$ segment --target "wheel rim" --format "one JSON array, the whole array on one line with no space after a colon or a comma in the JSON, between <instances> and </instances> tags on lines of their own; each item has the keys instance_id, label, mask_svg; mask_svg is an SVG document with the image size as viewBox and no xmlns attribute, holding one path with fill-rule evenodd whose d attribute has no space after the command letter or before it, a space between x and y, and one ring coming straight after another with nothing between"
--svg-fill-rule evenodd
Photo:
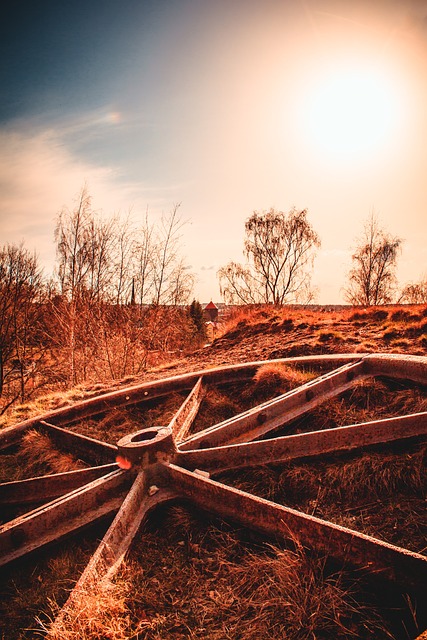
<instances>
[{"instance_id":1,"label":"wheel rim","mask_svg":"<svg viewBox=\"0 0 427 640\"><path fill-rule=\"evenodd\" d=\"M369 570L384 578L418 590L427 584L427 560L424 556L233 488L213 478L225 470L285 461L425 435L427 431L427 412L404 415L320 431L274 437L275 431L328 400L338 396L361 380L381 376L427 385L427 358L416 356L344 354L340 356L306 357L242 364L186 374L111 393L27 421L0 433L0 446L4 448L16 443L28 429L35 426L48 434L60 447L80 452L94 461L92 466L80 471L49 475L0 485L0 501L4 504L22 504L36 498L47 501L40 507L24 514L0 527L0 564L6 564L108 514L116 513L114 520L76 585L63 611L72 606L78 595L96 575L112 576L119 566L138 530L151 509L176 498L184 498L217 516L228 519L267 535L285 539L292 537L305 547L328 553L341 562ZM206 384L248 380L266 362L334 366L332 370L293 390L192 435L189 431L201 405ZM168 425L128 434L115 446L65 430L64 425L112 408L166 395L175 390L188 390L189 394Z\"/></svg>"}]
</instances>

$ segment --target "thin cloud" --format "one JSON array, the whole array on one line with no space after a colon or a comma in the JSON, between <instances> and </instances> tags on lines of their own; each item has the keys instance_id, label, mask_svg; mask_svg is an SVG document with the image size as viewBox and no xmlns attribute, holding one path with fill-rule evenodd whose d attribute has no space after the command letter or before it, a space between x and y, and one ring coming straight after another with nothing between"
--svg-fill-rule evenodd
<instances>
[{"instance_id":1,"label":"thin cloud","mask_svg":"<svg viewBox=\"0 0 427 640\"><path fill-rule=\"evenodd\" d=\"M141 208L144 212L147 205L164 205L159 193L151 191L149 200L143 184L126 181L118 168L91 164L76 157L62 142L61 133L53 129L24 133L8 129L0 131L0 146L2 150L0 157L0 242L25 243L29 249L35 249L49 270L52 266L54 257L53 234L56 216L64 206L71 206L81 187L86 183L93 198L94 208L107 214Z\"/></svg>"}]
</instances>

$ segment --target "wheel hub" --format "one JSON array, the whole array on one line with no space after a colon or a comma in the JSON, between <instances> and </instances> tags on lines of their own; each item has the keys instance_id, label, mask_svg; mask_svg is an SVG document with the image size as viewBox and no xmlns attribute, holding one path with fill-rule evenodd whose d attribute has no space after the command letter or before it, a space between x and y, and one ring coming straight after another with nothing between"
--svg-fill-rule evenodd
<instances>
[{"instance_id":1,"label":"wheel hub","mask_svg":"<svg viewBox=\"0 0 427 640\"><path fill-rule=\"evenodd\" d=\"M144 468L150 465L160 462L167 462L177 452L171 428L166 426L160 426L141 430L129 435L127 435L120 439L117 444L118 452L116 457L116 461L120 468L127 469L134 467Z\"/></svg>"}]
</instances>

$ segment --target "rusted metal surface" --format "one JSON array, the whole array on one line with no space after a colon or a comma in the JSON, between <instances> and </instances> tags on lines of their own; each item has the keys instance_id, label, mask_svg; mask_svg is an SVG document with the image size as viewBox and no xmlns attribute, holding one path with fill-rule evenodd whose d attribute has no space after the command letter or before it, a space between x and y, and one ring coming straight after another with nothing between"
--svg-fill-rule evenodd
<instances>
[{"instance_id":1,"label":"rusted metal surface","mask_svg":"<svg viewBox=\"0 0 427 640\"><path fill-rule=\"evenodd\" d=\"M197 415L206 390L203 384L203 377L201 376L191 391L187 398L183 403L168 425L172 431L174 438L177 443L182 442L186 437Z\"/></svg>"},{"instance_id":2,"label":"rusted metal surface","mask_svg":"<svg viewBox=\"0 0 427 640\"><path fill-rule=\"evenodd\" d=\"M402 416L335 428L274 438L260 441L216 447L209 449L182 451L175 457L175 463L188 469L205 469L211 472L263 464L267 461L271 463L277 463L299 458L304 458L337 451L350 450L362 447L420 436L427 434L427 412Z\"/></svg>"},{"instance_id":3,"label":"rusted metal surface","mask_svg":"<svg viewBox=\"0 0 427 640\"><path fill-rule=\"evenodd\" d=\"M79 488L7 523L0 527L0 565L6 564L72 532L77 530L94 521L118 510L127 492L131 479L124 471L114 471Z\"/></svg>"},{"instance_id":4,"label":"rusted metal surface","mask_svg":"<svg viewBox=\"0 0 427 640\"><path fill-rule=\"evenodd\" d=\"M375 574L380 578L385 578L418 588L427 585L427 557L394 546L374 538L258 497L207 478L203 474L192 473L174 465L168 465L164 470L164 476L179 492L196 505L210 512L276 538L290 539L307 548L313 549L347 564Z\"/></svg>"},{"instance_id":5,"label":"rusted metal surface","mask_svg":"<svg viewBox=\"0 0 427 640\"><path fill-rule=\"evenodd\" d=\"M379 376L384 376L405 381L409 381L427 386L427 356L415 356L409 355L403 356L396 354L373 354L364 357L364 365L367 372Z\"/></svg>"},{"instance_id":6,"label":"rusted metal surface","mask_svg":"<svg viewBox=\"0 0 427 640\"><path fill-rule=\"evenodd\" d=\"M248 442L281 427L306 413L327 400L352 387L356 378L365 377L362 360L355 363L345 365L337 370L319 377L270 401L261 404L256 407L202 431L187 439L181 446L181 450L196 449L203 447L208 448L226 443Z\"/></svg>"},{"instance_id":7,"label":"rusted metal surface","mask_svg":"<svg viewBox=\"0 0 427 640\"><path fill-rule=\"evenodd\" d=\"M0 484L0 504L7 505L33 503L35 502L42 503L72 491L77 488L89 483L117 469L117 465L113 463L111 464L60 473Z\"/></svg>"},{"instance_id":8,"label":"rusted metal surface","mask_svg":"<svg viewBox=\"0 0 427 640\"><path fill-rule=\"evenodd\" d=\"M75 456L80 456L84 459L94 461L98 463L104 462L106 463L114 461L117 451L117 446L94 439L51 424L42 419L37 426L39 430L48 435L51 440L58 445L61 449L71 453Z\"/></svg>"},{"instance_id":9,"label":"rusted metal surface","mask_svg":"<svg viewBox=\"0 0 427 640\"><path fill-rule=\"evenodd\" d=\"M141 468L148 467L156 463L169 461L176 452L176 448L170 427L160 427L160 426L142 430L124 437L118 442L118 453L117 460L120 467L122 462L123 468L129 468L132 466L137 466Z\"/></svg>"},{"instance_id":10,"label":"rusted metal surface","mask_svg":"<svg viewBox=\"0 0 427 640\"><path fill-rule=\"evenodd\" d=\"M422 589L427 586L427 558L423 556L233 488L209 477L209 472L260 465L355 448L427 434L427 412L329 429L260 440L326 401L348 390L359 380L384 376L427 385L427 358L415 357L350 354L336 356L301 357L223 367L179 376L118 391L49 413L0 432L0 449L18 441L27 428L36 426L48 432L58 446L88 460L118 461L122 468L108 473L112 465L0 485L0 501L17 503L55 498L43 506L13 520L0 528L0 564L4 564L78 529L104 515L118 513L77 585L76 590L83 589L94 575L110 575L116 570L148 512L156 505L176 497L181 497L218 516L232 520L274 538L290 540L382 578L399 582L406 588ZM251 378L260 366L272 362L322 367L328 365L339 367L289 392L191 436L186 436L199 410L206 385L242 382ZM190 392L168 427L154 426L123 437L116 446L81 436L63 427L70 423L123 406L181 391ZM66 607L72 607L76 599L72 594Z\"/></svg>"},{"instance_id":11,"label":"rusted metal surface","mask_svg":"<svg viewBox=\"0 0 427 640\"><path fill-rule=\"evenodd\" d=\"M236 365L229 365L163 379L152 382L143 383L84 400L76 404L50 411L38 416L24 421L14 426L4 428L0 432L0 451L18 442L26 430L36 427L40 421L46 421L59 426L72 424L89 417L100 414L122 407L165 396L171 393L192 389L201 376L206 383L216 384L229 383L250 379L261 365L273 362L291 365L305 365L311 367L326 365L334 366L360 359L365 354L339 354L332 356L305 356L258 362L253 362Z\"/></svg>"},{"instance_id":12,"label":"rusted metal surface","mask_svg":"<svg viewBox=\"0 0 427 640\"><path fill-rule=\"evenodd\" d=\"M61 623L61 619L65 618L68 612L79 600L81 593L88 593L92 585L98 581L100 577L111 578L119 566L138 530L149 513L155 507L176 497L176 493L169 489L160 489L151 483L154 479L144 470L140 470L133 484L102 541L83 572L56 620L56 629Z\"/></svg>"}]
</instances>

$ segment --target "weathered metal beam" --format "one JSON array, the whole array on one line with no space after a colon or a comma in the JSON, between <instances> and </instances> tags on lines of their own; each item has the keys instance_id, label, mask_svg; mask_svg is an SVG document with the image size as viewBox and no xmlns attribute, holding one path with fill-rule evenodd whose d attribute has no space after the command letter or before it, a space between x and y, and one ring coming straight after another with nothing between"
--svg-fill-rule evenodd
<instances>
[{"instance_id":1,"label":"weathered metal beam","mask_svg":"<svg viewBox=\"0 0 427 640\"><path fill-rule=\"evenodd\" d=\"M202 383L203 379L204 378L200 377L190 393L168 425L172 430L175 442L179 443L186 437L196 417L205 393L205 389Z\"/></svg>"},{"instance_id":2,"label":"weathered metal beam","mask_svg":"<svg viewBox=\"0 0 427 640\"><path fill-rule=\"evenodd\" d=\"M130 474L119 470L102 477L70 493L9 522L0 527L0 565L3 565L85 526L90 523L119 509L132 478Z\"/></svg>"},{"instance_id":3,"label":"weathered metal beam","mask_svg":"<svg viewBox=\"0 0 427 640\"><path fill-rule=\"evenodd\" d=\"M50 411L36 417L28 419L16 425L0 429L0 450L15 444L19 441L25 431L36 426L42 420L59 426L71 424L88 417L125 406L168 395L169 393L191 389L202 375L206 383L218 384L242 381L251 378L260 366L272 362L292 365L305 364L312 367L321 366L337 366L347 362L354 362L365 354L348 354L327 355L319 356L304 356L265 361L259 361L235 365L230 365L188 373L155 381L150 381L90 398L69 406Z\"/></svg>"},{"instance_id":4,"label":"weathered metal beam","mask_svg":"<svg viewBox=\"0 0 427 640\"><path fill-rule=\"evenodd\" d=\"M263 464L281 462L298 458L304 458L342 450L353 450L361 447L414 437L427 434L427 412L402 416L341 427L279 437L260 441L222 446L214 448L180 452L174 457L174 463L189 469L202 469L212 472Z\"/></svg>"},{"instance_id":5,"label":"weathered metal beam","mask_svg":"<svg viewBox=\"0 0 427 640\"><path fill-rule=\"evenodd\" d=\"M163 467L166 482L173 485L177 492L201 508L222 517L238 523L269 536L289 540L319 552L340 562L368 572L370 576L398 582L407 588L424 589L427 583L427 557L395 546L363 534L297 511L214 481L200 474L188 471L171 464Z\"/></svg>"},{"instance_id":6,"label":"weathered metal beam","mask_svg":"<svg viewBox=\"0 0 427 640\"><path fill-rule=\"evenodd\" d=\"M118 468L116 463L65 472L37 477L0 484L0 504L23 504L35 502L45 502L70 492Z\"/></svg>"},{"instance_id":7,"label":"weathered metal beam","mask_svg":"<svg viewBox=\"0 0 427 640\"><path fill-rule=\"evenodd\" d=\"M186 439L179 447L182 451L201 448L211 448L218 445L251 441L290 422L296 418L308 412L320 404L352 387L357 378L365 377L363 361L359 361L355 363L348 364L308 382L295 389L202 431Z\"/></svg>"},{"instance_id":8,"label":"weathered metal beam","mask_svg":"<svg viewBox=\"0 0 427 640\"><path fill-rule=\"evenodd\" d=\"M135 535L150 511L157 506L177 497L175 492L168 489L160 489L150 484L150 479L146 472L140 471L108 530L102 540L73 589L67 601L56 618L54 623L55 629L61 628L62 621L74 607L81 605L82 594L89 593L94 584L99 584L104 578L111 579L118 569Z\"/></svg>"},{"instance_id":9,"label":"weathered metal beam","mask_svg":"<svg viewBox=\"0 0 427 640\"><path fill-rule=\"evenodd\" d=\"M113 521L87 567L84 573L95 572L99 577L103 571L110 578L115 573L129 548L130 544L140 528L144 520L152 509L161 504L176 498L177 494L173 489L165 488L161 489L147 481L147 475L144 470L139 473ZM84 579L83 574L78 584L83 584Z\"/></svg>"},{"instance_id":10,"label":"weathered metal beam","mask_svg":"<svg viewBox=\"0 0 427 640\"><path fill-rule=\"evenodd\" d=\"M395 379L414 382L418 384L427 385L427 356L418 356L395 354L374 354L364 357L365 370L372 375L389 377Z\"/></svg>"},{"instance_id":11,"label":"weathered metal beam","mask_svg":"<svg viewBox=\"0 0 427 640\"><path fill-rule=\"evenodd\" d=\"M49 423L41 419L37 428L44 433L61 449L69 452L76 456L80 456L84 459L98 463L110 463L115 460L117 453L117 446L107 443L98 440Z\"/></svg>"}]
</instances>

